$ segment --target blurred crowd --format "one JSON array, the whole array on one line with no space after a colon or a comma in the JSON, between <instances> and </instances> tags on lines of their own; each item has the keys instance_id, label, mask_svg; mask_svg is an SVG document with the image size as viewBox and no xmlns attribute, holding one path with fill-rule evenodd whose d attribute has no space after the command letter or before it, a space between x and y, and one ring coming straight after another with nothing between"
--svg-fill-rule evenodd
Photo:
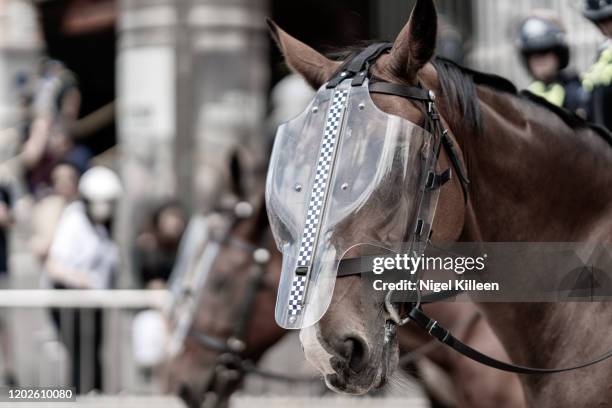
<instances>
[{"instance_id":1,"label":"blurred crowd","mask_svg":"<svg viewBox=\"0 0 612 408\"><path fill-rule=\"evenodd\" d=\"M571 64L570 40L565 27L560 18L551 10L537 10L521 22L517 35L517 45L525 67L534 80L528 90L555 105L569 110L581 117L606 128L612 131L612 112L611 108L612 96L612 1L587 0L584 4L584 15L598 27L606 39L600 46L593 65L586 72L579 74L570 68Z\"/></svg>"},{"instance_id":2,"label":"blurred crowd","mask_svg":"<svg viewBox=\"0 0 612 408\"><path fill-rule=\"evenodd\" d=\"M5 130L17 136L18 142L14 154L0 162L0 289L9 288L8 273L14 263L10 259L10 231L18 217L22 224L20 228L27 231L27 248L41 268L41 287L57 289L109 289L114 287L120 266L119 251L112 231L123 189L117 170L97 164L89 148L74 138L72 132L79 117L81 96L76 76L60 61L45 58L33 74L19 76L16 81L19 90L22 119L17 128ZM186 224L187 214L180 202L171 197L149 208L150 214L142 226L134 247L139 274L135 279L144 288L164 288L171 272L180 239ZM100 358L103 324L100 310L52 309L49 315L71 357L71 380L79 393L102 388L102 374ZM94 353L84 365L94 367L92 383L88 389L82 389L80 368L86 358L80 349L85 320L94 344ZM13 368L10 341L0 316L0 339L4 374L3 383L16 385L17 379Z\"/></svg>"},{"instance_id":3,"label":"blurred crowd","mask_svg":"<svg viewBox=\"0 0 612 408\"><path fill-rule=\"evenodd\" d=\"M22 212L21 219L28 221L29 249L40 265L42 287L61 289L108 289L114 287L121 262L113 231L117 205L122 196L123 184L116 169L99 165L86 145L75 139L72 130L79 119L81 96L77 77L60 61L46 59L41 61L35 73L16 78L23 118L17 128L1 131L3 144L13 134L14 154L0 158L0 289L8 289L7 278L10 268L9 231L14 227L17 213ZM534 80L528 89L553 104L567 109L602 126L612 128L612 0L587 0L584 4L584 15L598 27L606 38L602 44L591 68L582 74L571 70L570 40L561 19L551 11L539 10L523 19L516 32L518 54L517 63L522 63ZM163 289L168 281L176 259L178 247L189 217L186 207L172 196L148 209L149 216L139 230L133 249L138 281L141 288ZM90 364L95 367L93 388L100 389L102 380L99 355L103 328L99 309L86 316L81 310L50 310L50 318L72 357L72 380L78 392L86 392L79 382L79 367L83 359L77 337L82 330L83 319L94 319L88 325L95 340L95 351ZM311 96L300 79L292 77L280 82L272 94L272 103L278 106L269 121L275 125L298 112L284 112L291 106L304 106ZM439 53L458 62L463 62L466 46L460 34L445 23L442 28ZM10 341L0 315L0 350L5 371L0 382L13 385L18 382L12 364ZM64 321L71 321L70 330L59 330ZM18 201L24 200L30 204L18 211ZM296 99L303 102L291 104L283 102Z\"/></svg>"}]
</instances>

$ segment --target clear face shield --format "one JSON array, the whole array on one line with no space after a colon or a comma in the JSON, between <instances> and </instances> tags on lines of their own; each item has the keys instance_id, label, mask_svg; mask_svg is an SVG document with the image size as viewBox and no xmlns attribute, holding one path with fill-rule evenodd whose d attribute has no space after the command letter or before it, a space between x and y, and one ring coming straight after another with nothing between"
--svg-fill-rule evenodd
<instances>
[{"instance_id":1,"label":"clear face shield","mask_svg":"<svg viewBox=\"0 0 612 408\"><path fill-rule=\"evenodd\" d=\"M346 80L333 89L321 88L305 112L278 129L267 178L266 201L272 231L283 256L282 271L275 312L276 322L285 329L298 329L318 323L330 305L340 262L344 259L361 257L365 249L371 256L373 247L380 249L381 254L390 252L421 255L428 239L438 197L438 189L427 189L428 181L435 173L437 146L434 136L421 127L404 119L380 111L371 100L367 79L361 86L352 86L350 80Z\"/></svg>"},{"instance_id":2,"label":"clear face shield","mask_svg":"<svg viewBox=\"0 0 612 408\"><path fill-rule=\"evenodd\" d=\"M252 216L254 207L248 202L242 201L234 205L232 212L225 211L212 213L205 216L199 215L192 217L182 237L177 258L168 284L171 295L171 303L166 311L166 315L171 331L167 349L169 356L176 356L182 349L186 338L191 331L208 283L216 265L224 245L232 244L234 240L231 236L232 231L236 225ZM253 251L260 255L255 257L255 262L265 264L267 259L262 260L262 251Z\"/></svg>"}]
</instances>

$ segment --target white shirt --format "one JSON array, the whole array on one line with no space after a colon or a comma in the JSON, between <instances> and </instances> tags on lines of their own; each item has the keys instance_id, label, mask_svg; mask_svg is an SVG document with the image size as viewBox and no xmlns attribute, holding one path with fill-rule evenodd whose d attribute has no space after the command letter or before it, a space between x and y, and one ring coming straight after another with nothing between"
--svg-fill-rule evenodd
<instances>
[{"instance_id":1,"label":"white shirt","mask_svg":"<svg viewBox=\"0 0 612 408\"><path fill-rule=\"evenodd\" d=\"M80 201L75 201L66 206L58 222L48 256L55 262L65 267L81 271L87 275L90 286L94 289L106 289L110 287L112 275L118 264L118 250L115 244L111 241L105 228L98 226L94 226L87 216L84 203Z\"/></svg>"}]
</instances>

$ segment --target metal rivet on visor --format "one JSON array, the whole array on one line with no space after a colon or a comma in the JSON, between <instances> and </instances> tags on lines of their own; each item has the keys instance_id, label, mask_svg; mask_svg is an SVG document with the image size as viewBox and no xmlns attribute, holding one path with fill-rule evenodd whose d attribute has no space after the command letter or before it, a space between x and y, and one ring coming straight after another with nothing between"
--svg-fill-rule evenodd
<instances>
[{"instance_id":1,"label":"metal rivet on visor","mask_svg":"<svg viewBox=\"0 0 612 408\"><path fill-rule=\"evenodd\" d=\"M358 105L359 110L364 110L365 108L365 102L364 104L363 102Z\"/></svg>"},{"instance_id":2,"label":"metal rivet on visor","mask_svg":"<svg viewBox=\"0 0 612 408\"><path fill-rule=\"evenodd\" d=\"M312 113L316 113L315 114L318 112L319 108L316 106L312 108Z\"/></svg>"},{"instance_id":3,"label":"metal rivet on visor","mask_svg":"<svg viewBox=\"0 0 612 408\"><path fill-rule=\"evenodd\" d=\"M347 190L349 188L349 184L348 183L344 183L341 185L341 189L343 190Z\"/></svg>"},{"instance_id":4,"label":"metal rivet on visor","mask_svg":"<svg viewBox=\"0 0 612 408\"><path fill-rule=\"evenodd\" d=\"M295 184L294 188L296 192L301 192L302 190L302 185L300 184Z\"/></svg>"}]
</instances>

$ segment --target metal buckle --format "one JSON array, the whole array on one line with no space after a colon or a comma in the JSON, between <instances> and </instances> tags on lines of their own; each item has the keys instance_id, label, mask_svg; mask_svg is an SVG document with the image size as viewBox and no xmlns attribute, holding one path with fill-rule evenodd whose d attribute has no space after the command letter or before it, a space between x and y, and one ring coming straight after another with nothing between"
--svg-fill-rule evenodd
<instances>
[{"instance_id":1,"label":"metal buckle","mask_svg":"<svg viewBox=\"0 0 612 408\"><path fill-rule=\"evenodd\" d=\"M437 325L438 322L437 321L433 321L433 324L431 321L428 328L428 334L431 335L432 335L432 332Z\"/></svg>"}]
</instances>

